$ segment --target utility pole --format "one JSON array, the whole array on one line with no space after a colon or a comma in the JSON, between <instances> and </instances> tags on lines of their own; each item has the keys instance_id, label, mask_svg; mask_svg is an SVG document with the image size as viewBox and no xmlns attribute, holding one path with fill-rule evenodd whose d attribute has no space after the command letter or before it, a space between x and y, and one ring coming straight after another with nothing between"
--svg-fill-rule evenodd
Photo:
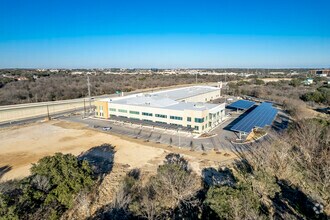
<instances>
[{"instance_id":1,"label":"utility pole","mask_svg":"<svg viewBox=\"0 0 330 220\"><path fill-rule=\"evenodd\" d=\"M90 86L91 86L90 82L89 75L87 75L87 82L88 90L89 104L89 113L93 112L92 111L91 104L91 91Z\"/></svg>"},{"instance_id":2,"label":"utility pole","mask_svg":"<svg viewBox=\"0 0 330 220\"><path fill-rule=\"evenodd\" d=\"M198 72L196 72L196 77L195 81L196 79L196 85L197 83L197 76Z\"/></svg>"},{"instance_id":3,"label":"utility pole","mask_svg":"<svg viewBox=\"0 0 330 220\"><path fill-rule=\"evenodd\" d=\"M86 111L85 98L84 100L84 117L85 119Z\"/></svg>"},{"instance_id":4,"label":"utility pole","mask_svg":"<svg viewBox=\"0 0 330 220\"><path fill-rule=\"evenodd\" d=\"M47 104L47 116L48 120L50 120L49 107Z\"/></svg>"}]
</instances>

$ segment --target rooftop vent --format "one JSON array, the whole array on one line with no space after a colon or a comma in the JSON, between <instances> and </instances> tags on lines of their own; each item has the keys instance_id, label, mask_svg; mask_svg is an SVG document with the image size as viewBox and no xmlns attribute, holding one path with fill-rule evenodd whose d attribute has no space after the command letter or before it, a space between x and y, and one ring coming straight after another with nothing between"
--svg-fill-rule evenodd
<instances>
[{"instance_id":1,"label":"rooftop vent","mask_svg":"<svg viewBox=\"0 0 330 220\"><path fill-rule=\"evenodd\" d=\"M204 104L200 102L193 105L197 108L200 108L204 107Z\"/></svg>"}]
</instances>

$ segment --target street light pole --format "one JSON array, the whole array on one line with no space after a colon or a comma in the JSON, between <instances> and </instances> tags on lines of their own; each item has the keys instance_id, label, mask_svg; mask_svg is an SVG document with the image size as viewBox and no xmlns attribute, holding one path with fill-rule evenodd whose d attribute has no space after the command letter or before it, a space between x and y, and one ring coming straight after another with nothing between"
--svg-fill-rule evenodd
<instances>
[{"instance_id":1,"label":"street light pole","mask_svg":"<svg viewBox=\"0 0 330 220\"><path fill-rule=\"evenodd\" d=\"M90 82L89 75L87 75L87 82L88 90L89 104L89 113L93 112L92 111L91 104L91 95L90 84L91 86Z\"/></svg>"}]
</instances>

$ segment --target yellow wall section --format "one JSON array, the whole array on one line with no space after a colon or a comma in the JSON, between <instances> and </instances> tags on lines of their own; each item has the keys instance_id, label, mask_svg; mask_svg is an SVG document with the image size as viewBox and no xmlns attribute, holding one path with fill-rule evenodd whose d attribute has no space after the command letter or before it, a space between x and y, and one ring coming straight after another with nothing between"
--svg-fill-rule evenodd
<instances>
[{"instance_id":1,"label":"yellow wall section","mask_svg":"<svg viewBox=\"0 0 330 220\"><path fill-rule=\"evenodd\" d=\"M109 118L108 107L108 102L106 101L95 101L95 116L101 118ZM102 111L100 107L102 107L103 111ZM103 113L103 116L100 114Z\"/></svg>"}]
</instances>

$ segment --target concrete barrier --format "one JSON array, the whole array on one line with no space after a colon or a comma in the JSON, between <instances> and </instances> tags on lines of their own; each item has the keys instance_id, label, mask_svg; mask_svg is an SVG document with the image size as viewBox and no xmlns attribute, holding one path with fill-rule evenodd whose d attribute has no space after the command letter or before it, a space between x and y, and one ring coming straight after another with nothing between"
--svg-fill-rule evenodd
<instances>
[{"instance_id":1,"label":"concrete barrier","mask_svg":"<svg viewBox=\"0 0 330 220\"><path fill-rule=\"evenodd\" d=\"M5 106L0 106L0 122L5 122L12 121L29 118L35 117L43 115L50 115L58 113L73 110L83 109L85 105L86 109L90 108L89 107L89 103L88 99L74 99L72 100L46 102L26 104L11 105ZM93 100L92 103L93 106Z\"/></svg>"}]
</instances>

